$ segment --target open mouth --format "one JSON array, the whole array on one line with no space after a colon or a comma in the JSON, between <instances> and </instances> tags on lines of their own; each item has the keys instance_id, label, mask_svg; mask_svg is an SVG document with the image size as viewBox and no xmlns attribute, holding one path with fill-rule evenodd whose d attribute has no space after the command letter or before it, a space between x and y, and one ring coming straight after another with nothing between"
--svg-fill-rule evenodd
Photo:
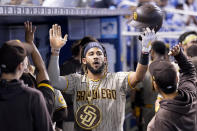
<instances>
[{"instance_id":1,"label":"open mouth","mask_svg":"<svg viewBox=\"0 0 197 131\"><path fill-rule=\"evenodd\" d=\"M93 62L94 67L95 66L99 66L101 64L98 62Z\"/></svg>"}]
</instances>

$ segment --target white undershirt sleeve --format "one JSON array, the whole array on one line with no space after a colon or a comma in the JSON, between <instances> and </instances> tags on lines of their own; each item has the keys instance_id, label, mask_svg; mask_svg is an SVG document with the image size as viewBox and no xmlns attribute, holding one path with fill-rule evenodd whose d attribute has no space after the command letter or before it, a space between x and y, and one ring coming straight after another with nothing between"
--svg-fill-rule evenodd
<instances>
[{"instance_id":1,"label":"white undershirt sleeve","mask_svg":"<svg viewBox=\"0 0 197 131\"><path fill-rule=\"evenodd\" d=\"M59 61L59 56L55 56L51 55L48 68L48 72L50 79L51 82L54 87L55 88L61 90L65 90L63 89L67 88L67 81L64 76L60 76Z\"/></svg>"}]
</instances>

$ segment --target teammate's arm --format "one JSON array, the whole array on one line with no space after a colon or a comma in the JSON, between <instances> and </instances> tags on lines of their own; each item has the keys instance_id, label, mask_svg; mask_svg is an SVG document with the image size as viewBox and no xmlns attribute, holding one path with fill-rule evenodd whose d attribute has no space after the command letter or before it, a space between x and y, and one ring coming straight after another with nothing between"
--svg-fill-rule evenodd
<instances>
[{"instance_id":1,"label":"teammate's arm","mask_svg":"<svg viewBox=\"0 0 197 131\"><path fill-rule=\"evenodd\" d=\"M54 90L52 86L50 85L49 81L49 77L46 69L45 64L38 50L33 41L34 41L34 34L36 30L36 27L33 27L31 22L28 21L24 23L25 31L25 38L26 42L32 46L32 52L31 54L33 62L36 68L36 76L37 88L42 92L43 96L44 96L48 111L49 111L50 115L52 115L53 111L55 98L54 94Z\"/></svg>"},{"instance_id":2,"label":"teammate's arm","mask_svg":"<svg viewBox=\"0 0 197 131\"><path fill-rule=\"evenodd\" d=\"M184 90L190 91L192 92L196 92L196 73L195 68L191 61L187 59L186 55L183 52L180 47L180 44L179 44L175 46L170 50L172 57L173 55L178 64L180 68L179 86L178 88Z\"/></svg>"},{"instance_id":3,"label":"teammate's arm","mask_svg":"<svg viewBox=\"0 0 197 131\"><path fill-rule=\"evenodd\" d=\"M36 78L37 84L44 80L49 80L49 77L47 71L45 67L45 64L38 50L33 41L34 41L34 34L36 30L36 29L37 28L32 26L32 22L27 21L27 22L24 23L25 29L25 38L26 42L32 45L32 50L33 50L31 55L32 57L32 59L37 71Z\"/></svg>"},{"instance_id":4,"label":"teammate's arm","mask_svg":"<svg viewBox=\"0 0 197 131\"><path fill-rule=\"evenodd\" d=\"M149 50L150 52L152 42L155 41L156 37L154 30L149 30L151 29L147 28L146 29L142 36L141 34L142 40L142 50L140 60L137 66L136 71L137 72L131 72L128 77L128 83L130 86L131 87L135 87L137 83L138 83L143 80L144 77L148 67L149 54Z\"/></svg>"}]
</instances>

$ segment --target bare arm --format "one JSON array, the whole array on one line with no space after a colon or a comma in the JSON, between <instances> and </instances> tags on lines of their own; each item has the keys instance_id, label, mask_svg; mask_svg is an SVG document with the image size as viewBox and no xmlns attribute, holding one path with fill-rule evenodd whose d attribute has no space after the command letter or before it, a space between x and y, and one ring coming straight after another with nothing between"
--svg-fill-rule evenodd
<instances>
[{"instance_id":1,"label":"bare arm","mask_svg":"<svg viewBox=\"0 0 197 131\"><path fill-rule=\"evenodd\" d=\"M27 22L24 23L25 29L25 36L26 42L27 42L32 45L32 50L33 48L32 54L31 54L33 62L37 70L36 79L37 83L39 83L44 80L49 80L49 77L46 69L45 64L38 50L33 41L34 39L34 34L36 30L36 27L32 27L32 23L27 21Z\"/></svg>"},{"instance_id":2,"label":"bare arm","mask_svg":"<svg viewBox=\"0 0 197 131\"><path fill-rule=\"evenodd\" d=\"M128 77L129 81L129 85L132 87L135 87L139 82L143 80L148 67L148 65L143 65L139 63L138 63L137 67L136 72L131 72Z\"/></svg>"}]
</instances>

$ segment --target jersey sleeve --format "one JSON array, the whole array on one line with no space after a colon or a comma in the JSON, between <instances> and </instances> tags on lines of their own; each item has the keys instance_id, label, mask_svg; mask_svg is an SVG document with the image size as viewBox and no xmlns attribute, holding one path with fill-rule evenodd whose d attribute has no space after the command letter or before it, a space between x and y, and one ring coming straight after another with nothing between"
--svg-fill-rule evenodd
<instances>
[{"instance_id":1,"label":"jersey sleeve","mask_svg":"<svg viewBox=\"0 0 197 131\"><path fill-rule=\"evenodd\" d=\"M53 121L60 121L66 118L67 116L67 104L61 92L60 91L55 89L54 91L55 93L55 110L53 116Z\"/></svg>"},{"instance_id":2,"label":"jersey sleeve","mask_svg":"<svg viewBox=\"0 0 197 131\"><path fill-rule=\"evenodd\" d=\"M43 80L45 81L41 81L37 86L37 89L42 92L43 96L44 96L47 107L48 110L50 115L52 116L54 108L55 99L54 88L53 88L48 80Z\"/></svg>"},{"instance_id":3,"label":"jersey sleeve","mask_svg":"<svg viewBox=\"0 0 197 131\"><path fill-rule=\"evenodd\" d=\"M77 87L81 85L78 84L80 84L81 78L83 76L79 75L81 74L75 73L73 74L72 74L64 76L64 77L66 81L66 85L64 89L62 91L66 93L67 94L74 94Z\"/></svg>"},{"instance_id":4,"label":"jersey sleeve","mask_svg":"<svg viewBox=\"0 0 197 131\"><path fill-rule=\"evenodd\" d=\"M129 72L118 72L117 74L116 72L115 79L116 83L119 88L120 88L120 92L126 94L132 89L130 88L128 82L128 78Z\"/></svg>"},{"instance_id":5,"label":"jersey sleeve","mask_svg":"<svg viewBox=\"0 0 197 131\"><path fill-rule=\"evenodd\" d=\"M54 91L55 93L55 110L59 110L63 108L67 108L67 106L66 102L63 97L62 93L58 90L55 89Z\"/></svg>"}]
</instances>

